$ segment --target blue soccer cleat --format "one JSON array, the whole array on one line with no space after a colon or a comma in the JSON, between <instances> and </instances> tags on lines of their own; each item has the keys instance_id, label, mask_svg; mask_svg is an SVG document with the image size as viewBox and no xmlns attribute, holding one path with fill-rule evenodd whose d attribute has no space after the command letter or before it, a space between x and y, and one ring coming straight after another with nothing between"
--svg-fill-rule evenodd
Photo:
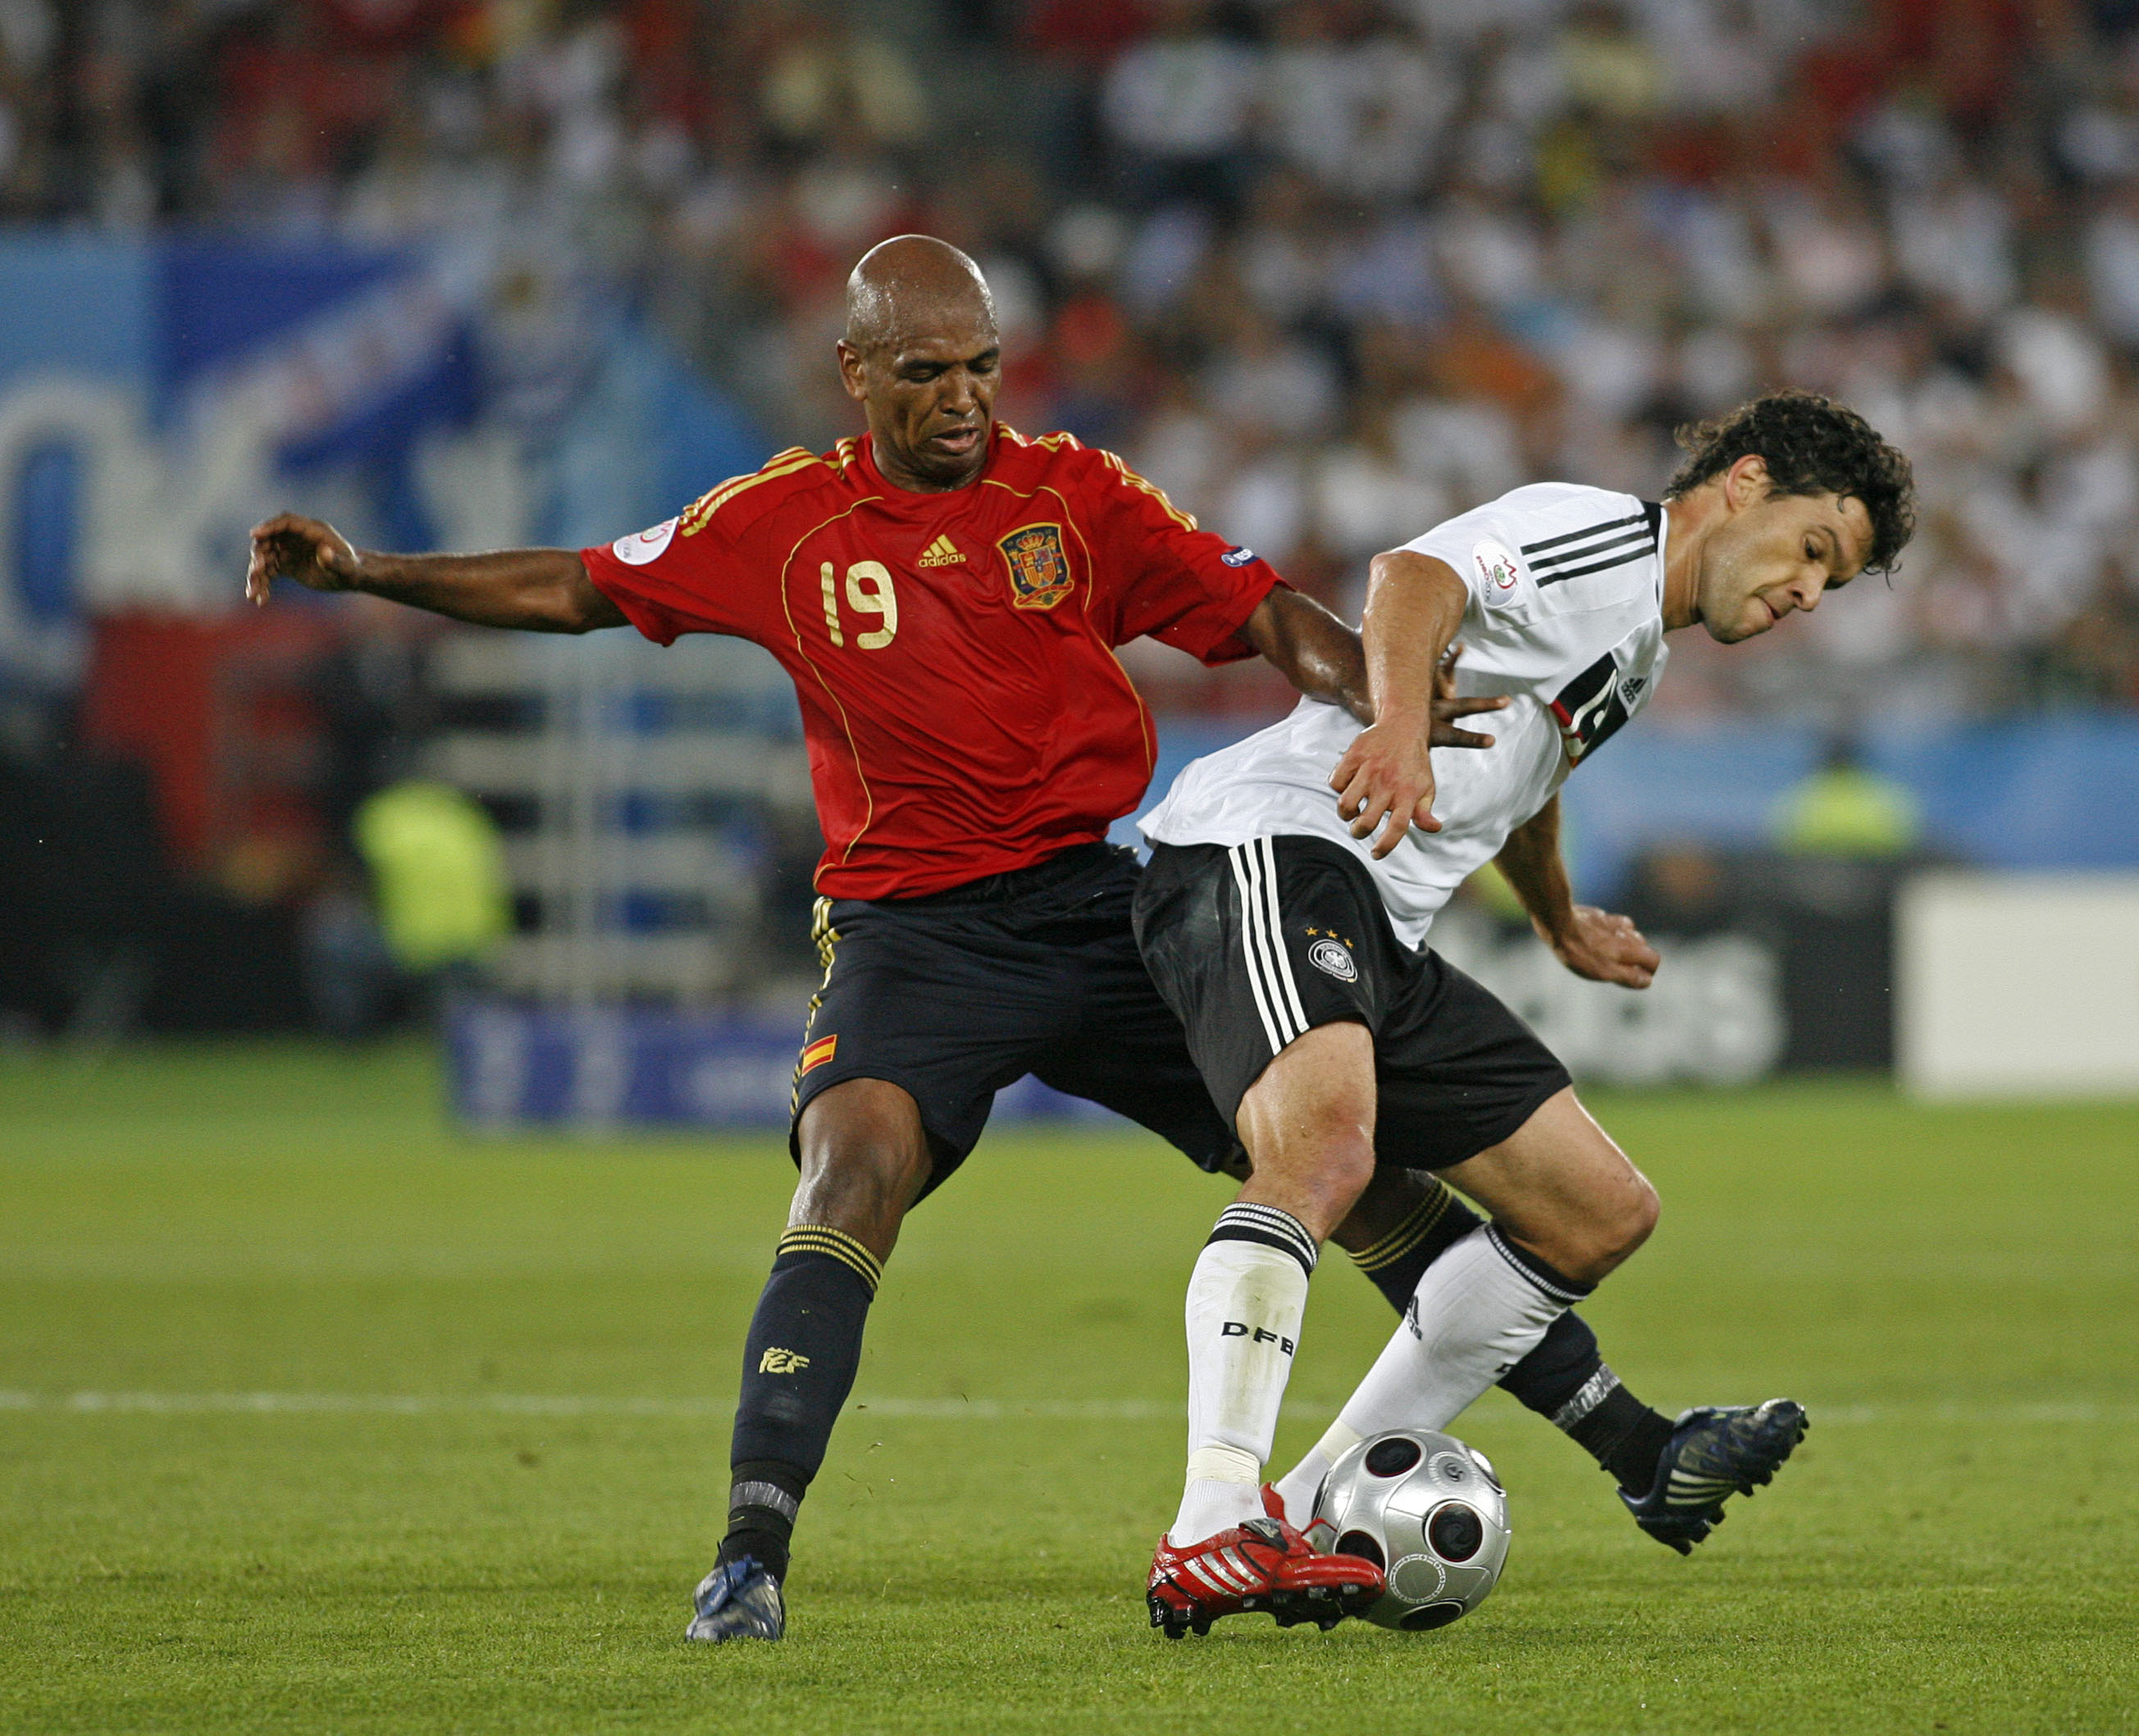
<instances>
[{"instance_id":1,"label":"blue soccer cleat","mask_svg":"<svg viewBox=\"0 0 2139 1736\"><path fill-rule=\"evenodd\" d=\"M694 1618L686 1630L686 1640L717 1644L746 1639L778 1641L784 1636L785 1609L778 1582L752 1557L746 1556L717 1565L701 1582L694 1595Z\"/></svg>"},{"instance_id":2,"label":"blue soccer cleat","mask_svg":"<svg viewBox=\"0 0 2139 1736\"><path fill-rule=\"evenodd\" d=\"M1773 1399L1757 1406L1701 1407L1682 1412L1660 1458L1654 1484L1639 1500L1620 1490L1621 1497L1642 1531L1685 1555L1724 1519L1723 1503L1732 1493L1751 1496L1756 1485L1767 1484L1810 1427L1803 1406L1787 1399Z\"/></svg>"}]
</instances>

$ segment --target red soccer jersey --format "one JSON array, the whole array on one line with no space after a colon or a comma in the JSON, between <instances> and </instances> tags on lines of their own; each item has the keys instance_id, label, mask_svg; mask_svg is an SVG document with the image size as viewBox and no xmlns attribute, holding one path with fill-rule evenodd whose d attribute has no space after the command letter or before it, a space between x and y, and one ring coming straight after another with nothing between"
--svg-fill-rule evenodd
<instances>
[{"instance_id":1,"label":"red soccer jersey","mask_svg":"<svg viewBox=\"0 0 2139 1736\"><path fill-rule=\"evenodd\" d=\"M787 669L800 697L818 814L829 845L815 878L820 892L839 897L912 897L1030 864L1104 834L1144 794L1154 760L1151 719L1111 648L1148 633L1214 664L1252 654L1237 631L1279 579L1267 563L1206 531L1117 458L1063 433L1031 440L998 424L986 469L975 484L947 493L909 493L882 479L864 436L820 457L795 447L707 492L674 521L581 553L591 579L646 636L666 645L686 632L727 633L765 646Z\"/></svg>"}]
</instances>

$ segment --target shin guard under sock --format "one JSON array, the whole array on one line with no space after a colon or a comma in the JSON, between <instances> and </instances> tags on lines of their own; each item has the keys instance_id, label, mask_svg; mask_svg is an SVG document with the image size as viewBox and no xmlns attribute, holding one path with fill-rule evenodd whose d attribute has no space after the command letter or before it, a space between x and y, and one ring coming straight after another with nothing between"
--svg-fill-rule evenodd
<instances>
[{"instance_id":1,"label":"shin guard under sock","mask_svg":"<svg viewBox=\"0 0 2139 1736\"><path fill-rule=\"evenodd\" d=\"M1297 1525L1331 1465L1354 1442L1385 1430L1402 1427L1441 1430L1542 1339L1554 1318L1589 1291L1507 1239L1495 1226L1479 1225L1434 1261L1422 1275L1400 1327L1322 1440L1276 1486L1288 1514Z\"/></svg>"},{"instance_id":2,"label":"shin guard under sock","mask_svg":"<svg viewBox=\"0 0 2139 1736\"><path fill-rule=\"evenodd\" d=\"M1557 1319L1543 1340L1498 1382L1523 1405L1565 1428L1559 1414L1573 1402L1603 1367L1596 1336L1585 1321L1571 1309ZM1577 1407L1575 1416L1587 1411L1587 1405Z\"/></svg>"},{"instance_id":3,"label":"shin guard under sock","mask_svg":"<svg viewBox=\"0 0 2139 1736\"><path fill-rule=\"evenodd\" d=\"M1620 1484L1638 1496L1647 1492L1673 1426L1672 1421L1637 1399L1603 1360L1593 1330L1571 1309L1557 1318L1542 1341L1498 1383L1522 1403L1548 1419L1586 1450Z\"/></svg>"},{"instance_id":4,"label":"shin guard under sock","mask_svg":"<svg viewBox=\"0 0 2139 1736\"><path fill-rule=\"evenodd\" d=\"M729 1530L720 1551L722 1561L753 1554L777 1577L784 1577L792 1529L803 1494L821 1465L833 1425L852 1388L859 1362L867 1313L881 1275L879 1264L861 1243L836 1229L815 1225L793 1227L784 1235L746 1337L742 1381L732 1436Z\"/></svg>"},{"instance_id":5,"label":"shin guard under sock","mask_svg":"<svg viewBox=\"0 0 2139 1736\"><path fill-rule=\"evenodd\" d=\"M1292 1364L1318 1245L1303 1224L1280 1208L1237 1202L1221 1215L1195 1266L1187 1293L1186 1320L1189 1358L1188 1459L1182 1504L1167 1537L1176 1544L1191 1544L1262 1513L1259 1484Z\"/></svg>"},{"instance_id":6,"label":"shin guard under sock","mask_svg":"<svg viewBox=\"0 0 2139 1736\"><path fill-rule=\"evenodd\" d=\"M1431 1191L1389 1232L1351 1257L1400 1315L1404 1314L1427 1267L1450 1247L1478 1228L1483 1220L1438 1179L1426 1176ZM1497 1382L1527 1407L1558 1421L1557 1414L1603 1366L1595 1335L1585 1322L1570 1309L1556 1318L1540 1342Z\"/></svg>"}]
</instances>

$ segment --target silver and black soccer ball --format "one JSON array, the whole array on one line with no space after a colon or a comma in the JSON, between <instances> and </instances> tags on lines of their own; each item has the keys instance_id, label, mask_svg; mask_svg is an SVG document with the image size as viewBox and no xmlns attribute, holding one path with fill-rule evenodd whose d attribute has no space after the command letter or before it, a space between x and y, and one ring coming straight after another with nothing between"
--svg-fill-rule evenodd
<instances>
[{"instance_id":1,"label":"silver and black soccer ball","mask_svg":"<svg viewBox=\"0 0 2139 1736\"><path fill-rule=\"evenodd\" d=\"M1505 1495L1485 1456L1451 1435L1427 1430L1398 1430L1359 1440L1335 1462L1318 1493L1309 1539L1317 1549L1368 1558L1384 1569L1388 1584L1385 1595L1365 1613L1369 1621L1412 1632L1446 1626L1471 1611L1489 1595L1500 1576L1510 1540Z\"/></svg>"}]
</instances>

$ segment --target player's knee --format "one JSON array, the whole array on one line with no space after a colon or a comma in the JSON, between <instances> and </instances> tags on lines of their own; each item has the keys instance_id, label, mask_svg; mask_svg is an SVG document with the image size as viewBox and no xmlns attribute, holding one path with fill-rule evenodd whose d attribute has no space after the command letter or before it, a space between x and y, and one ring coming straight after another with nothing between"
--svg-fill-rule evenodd
<instances>
[{"instance_id":1,"label":"player's knee","mask_svg":"<svg viewBox=\"0 0 2139 1736\"><path fill-rule=\"evenodd\" d=\"M825 1225L858 1236L883 1258L905 1212L925 1186L932 1167L932 1155L910 1097L898 1088L877 1081L859 1080L831 1088L808 1107L800 1129L800 1174L792 1217L796 1221Z\"/></svg>"},{"instance_id":2,"label":"player's knee","mask_svg":"<svg viewBox=\"0 0 2139 1736\"><path fill-rule=\"evenodd\" d=\"M1362 1137L1346 1143L1341 1164L1341 1179L1348 1193L1345 1200L1345 1210L1349 1210L1365 1191L1373 1185L1373 1141Z\"/></svg>"},{"instance_id":3,"label":"player's knee","mask_svg":"<svg viewBox=\"0 0 2139 1736\"><path fill-rule=\"evenodd\" d=\"M1637 1186L1614 1215L1612 1239L1612 1264L1615 1265L1628 1259L1644 1244L1656 1228L1660 1213L1660 1201L1653 1186L1644 1177L1637 1176Z\"/></svg>"},{"instance_id":4,"label":"player's knee","mask_svg":"<svg viewBox=\"0 0 2139 1736\"><path fill-rule=\"evenodd\" d=\"M1329 1229L1347 1215L1374 1179L1375 1156L1372 1140L1355 1127L1330 1142L1320 1166L1321 1190L1331 1215Z\"/></svg>"},{"instance_id":5,"label":"player's knee","mask_svg":"<svg viewBox=\"0 0 2139 1736\"><path fill-rule=\"evenodd\" d=\"M836 1215L811 1221L838 1222L837 1214L859 1211L871 1215L902 1212L927 1179L927 1158L892 1142L865 1140L824 1147L816 1162L805 1166L800 1187L824 1201Z\"/></svg>"},{"instance_id":6,"label":"player's knee","mask_svg":"<svg viewBox=\"0 0 2139 1736\"><path fill-rule=\"evenodd\" d=\"M1637 1174L1632 1186L1617 1193L1608 1203L1599 1203L1583 1216L1579 1225L1569 1226L1558 1264L1565 1274L1580 1283L1596 1284L1632 1256L1648 1238L1658 1220L1659 1201L1652 1185Z\"/></svg>"},{"instance_id":7,"label":"player's knee","mask_svg":"<svg viewBox=\"0 0 2139 1736\"><path fill-rule=\"evenodd\" d=\"M1374 1157L1371 1138L1360 1127L1340 1124L1316 1128L1309 1137L1290 1140L1265 1161L1258 1161L1255 1175L1241 1194L1243 1200L1277 1205L1299 1219L1318 1240L1327 1240L1346 1216L1373 1178Z\"/></svg>"}]
</instances>

